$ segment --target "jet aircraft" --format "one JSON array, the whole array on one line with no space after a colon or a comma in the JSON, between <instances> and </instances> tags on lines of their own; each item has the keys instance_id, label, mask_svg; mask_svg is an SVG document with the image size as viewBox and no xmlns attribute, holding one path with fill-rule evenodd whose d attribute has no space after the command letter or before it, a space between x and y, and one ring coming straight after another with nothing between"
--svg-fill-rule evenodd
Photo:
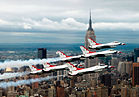
<instances>
[{"instance_id":1,"label":"jet aircraft","mask_svg":"<svg viewBox=\"0 0 139 97\"><path fill-rule=\"evenodd\" d=\"M74 65L69 62L67 63L69 70L69 75L73 75L72 76L76 75L80 75L85 73L89 73L93 72L91 73L97 72L103 69L108 68L113 68L113 66L110 66L102 64L91 67L87 68L78 68L74 66Z\"/></svg>"},{"instance_id":2,"label":"jet aircraft","mask_svg":"<svg viewBox=\"0 0 139 97\"><path fill-rule=\"evenodd\" d=\"M57 70L69 68L68 67L66 62L64 65L57 65L59 66L55 65L52 65L48 63L47 63L42 66L44 66L43 71L46 71ZM63 58L63 60L72 60L73 57L73 59L76 58L80 58L81 56L82 55L76 56L68 56L62 52L61 51L57 51L56 54L57 54L61 57L59 58ZM69 61L68 63L70 63Z\"/></svg>"},{"instance_id":3,"label":"jet aircraft","mask_svg":"<svg viewBox=\"0 0 139 97\"><path fill-rule=\"evenodd\" d=\"M56 70L66 69L67 67L67 65L66 64L62 65L52 65L48 63L47 63L42 66L44 66L43 71L47 72L51 71Z\"/></svg>"},{"instance_id":4,"label":"jet aircraft","mask_svg":"<svg viewBox=\"0 0 139 97\"><path fill-rule=\"evenodd\" d=\"M82 49L83 55L80 56L87 58L101 57L102 57L113 54L122 53L122 52L115 50L107 50L99 52L94 52L90 51L86 48L84 46L80 46L81 51Z\"/></svg>"},{"instance_id":5,"label":"jet aircraft","mask_svg":"<svg viewBox=\"0 0 139 97\"><path fill-rule=\"evenodd\" d=\"M116 41L104 44L98 43L97 43L93 40L90 38L89 37L88 41L90 45L89 46L90 49L97 49L97 50L105 48L113 48L119 45L125 45L125 43L123 43Z\"/></svg>"},{"instance_id":6,"label":"jet aircraft","mask_svg":"<svg viewBox=\"0 0 139 97\"><path fill-rule=\"evenodd\" d=\"M31 70L30 74L42 73L42 69L39 69L33 65L29 65L29 67Z\"/></svg>"},{"instance_id":7,"label":"jet aircraft","mask_svg":"<svg viewBox=\"0 0 139 97\"><path fill-rule=\"evenodd\" d=\"M60 61L67 61L67 62L80 59L81 57L81 55L73 56L68 56L62 52L61 51L57 51L56 54L60 54L59 55L61 59Z\"/></svg>"}]
</instances>

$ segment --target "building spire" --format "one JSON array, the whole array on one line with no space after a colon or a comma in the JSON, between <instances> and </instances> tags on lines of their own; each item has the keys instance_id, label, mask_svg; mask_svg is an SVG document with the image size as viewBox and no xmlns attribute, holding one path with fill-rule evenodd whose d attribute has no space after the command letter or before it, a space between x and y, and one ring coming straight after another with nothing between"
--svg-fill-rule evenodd
<instances>
[{"instance_id":1,"label":"building spire","mask_svg":"<svg viewBox=\"0 0 139 97\"><path fill-rule=\"evenodd\" d=\"M93 30L92 25L91 14L91 9L90 12L90 17L89 22L89 26L88 30Z\"/></svg>"}]
</instances>

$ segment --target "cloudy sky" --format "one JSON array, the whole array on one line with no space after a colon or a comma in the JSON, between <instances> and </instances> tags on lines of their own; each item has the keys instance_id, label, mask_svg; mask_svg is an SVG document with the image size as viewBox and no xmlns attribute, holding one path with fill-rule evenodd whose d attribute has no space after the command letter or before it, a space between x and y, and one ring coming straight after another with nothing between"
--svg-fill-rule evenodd
<instances>
[{"instance_id":1,"label":"cloudy sky","mask_svg":"<svg viewBox=\"0 0 139 97\"><path fill-rule=\"evenodd\" d=\"M139 0L0 0L0 43L83 43L88 25L89 14L90 8L92 15L93 27L95 31L96 37L98 42L106 42L115 41L115 40L127 43L138 43L139 41Z\"/></svg>"}]
</instances>

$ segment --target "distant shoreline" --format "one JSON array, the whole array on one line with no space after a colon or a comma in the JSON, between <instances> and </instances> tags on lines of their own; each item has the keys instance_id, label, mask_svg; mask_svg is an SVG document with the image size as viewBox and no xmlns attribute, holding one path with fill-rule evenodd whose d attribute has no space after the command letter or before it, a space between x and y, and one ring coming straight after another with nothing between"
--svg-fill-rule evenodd
<instances>
[{"instance_id":1,"label":"distant shoreline","mask_svg":"<svg viewBox=\"0 0 139 97\"><path fill-rule=\"evenodd\" d=\"M25 50L30 51L34 51L36 50L37 52L37 48L47 48L49 50L67 50L74 51L78 51L80 50L79 46L81 45L85 45L83 43L79 43L67 44L62 44L46 43L9 43L3 44L5 43L0 43L0 51L9 51L7 50L15 51L19 51L23 50L21 51ZM133 43L135 44L131 43L128 43L130 44L126 43L128 44L123 46L118 46L115 48L108 48L111 49L126 51L133 51L135 47L136 48L139 48L139 44ZM103 50L105 50L104 48Z\"/></svg>"}]
</instances>

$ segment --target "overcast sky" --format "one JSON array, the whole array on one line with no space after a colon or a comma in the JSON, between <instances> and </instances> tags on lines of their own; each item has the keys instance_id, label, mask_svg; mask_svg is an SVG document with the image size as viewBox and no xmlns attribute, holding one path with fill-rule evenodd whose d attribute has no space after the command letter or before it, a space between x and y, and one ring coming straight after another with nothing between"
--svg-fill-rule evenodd
<instances>
[{"instance_id":1,"label":"overcast sky","mask_svg":"<svg viewBox=\"0 0 139 97\"><path fill-rule=\"evenodd\" d=\"M83 43L88 25L89 14L90 8L91 10L92 15L93 29L95 30L96 38L98 42L104 42L119 41L127 43L139 43L139 0L0 0L0 43Z\"/></svg>"}]
</instances>

